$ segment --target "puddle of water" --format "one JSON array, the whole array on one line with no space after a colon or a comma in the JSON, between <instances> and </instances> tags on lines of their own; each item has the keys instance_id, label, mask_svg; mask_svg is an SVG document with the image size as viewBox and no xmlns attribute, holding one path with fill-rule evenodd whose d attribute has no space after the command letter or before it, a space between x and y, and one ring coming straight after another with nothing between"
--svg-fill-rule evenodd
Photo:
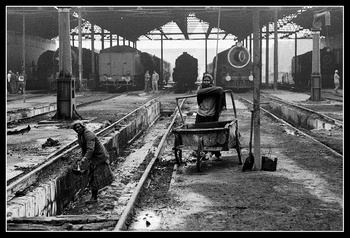
<instances>
[{"instance_id":1,"label":"puddle of water","mask_svg":"<svg viewBox=\"0 0 350 238\"><path fill-rule=\"evenodd\" d=\"M334 124L330 124L325 122L321 120L316 119L315 122L315 129L321 129L330 130L336 126Z\"/></svg>"},{"instance_id":2,"label":"puddle of water","mask_svg":"<svg viewBox=\"0 0 350 238\"><path fill-rule=\"evenodd\" d=\"M159 228L161 220L161 216L156 214L154 211L141 211L139 215L134 219L136 219L129 229L130 230L154 230L158 228Z\"/></svg>"},{"instance_id":3,"label":"puddle of water","mask_svg":"<svg viewBox=\"0 0 350 238\"><path fill-rule=\"evenodd\" d=\"M291 135L295 135L296 131L295 133L295 130L287 129L289 128L284 128L284 130L287 134Z\"/></svg>"}]
</instances>

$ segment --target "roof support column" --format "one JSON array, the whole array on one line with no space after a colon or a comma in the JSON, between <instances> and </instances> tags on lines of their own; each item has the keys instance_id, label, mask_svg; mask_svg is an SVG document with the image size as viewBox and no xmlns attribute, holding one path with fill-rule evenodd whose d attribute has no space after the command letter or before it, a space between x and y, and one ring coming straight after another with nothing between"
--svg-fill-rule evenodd
<instances>
[{"instance_id":1,"label":"roof support column","mask_svg":"<svg viewBox=\"0 0 350 238\"><path fill-rule=\"evenodd\" d=\"M259 64L260 62L259 66L260 70L259 71L260 85L261 87L262 81L262 37L263 39L262 30L262 26L260 27L259 40L259 47L260 45L259 55L260 59Z\"/></svg>"},{"instance_id":2,"label":"roof support column","mask_svg":"<svg viewBox=\"0 0 350 238\"><path fill-rule=\"evenodd\" d=\"M295 49L294 62L294 80L297 76L296 77L297 71L297 30L295 33L295 47L294 51Z\"/></svg>"},{"instance_id":3,"label":"roof support column","mask_svg":"<svg viewBox=\"0 0 350 238\"><path fill-rule=\"evenodd\" d=\"M253 66L254 84L253 99L254 123L253 121L254 133L254 159L255 157L254 164L254 170L261 170L262 167L260 153L260 66L260 56L259 33L259 29L260 15L259 17L260 12L258 8L253 9Z\"/></svg>"},{"instance_id":4,"label":"roof support column","mask_svg":"<svg viewBox=\"0 0 350 238\"><path fill-rule=\"evenodd\" d=\"M79 82L82 82L82 30L81 25L82 19L81 14L82 16L81 7L78 7L78 28L79 32L78 37L79 53Z\"/></svg>"},{"instance_id":5,"label":"roof support column","mask_svg":"<svg viewBox=\"0 0 350 238\"><path fill-rule=\"evenodd\" d=\"M60 7L58 10L59 41L59 77L57 80L57 109L56 113L52 118L61 119L74 119L81 118L78 114L76 110L75 85L76 86L74 78L72 78L72 67L70 37L70 8Z\"/></svg>"},{"instance_id":6,"label":"roof support column","mask_svg":"<svg viewBox=\"0 0 350 238\"><path fill-rule=\"evenodd\" d=\"M23 92L23 102L25 102L25 91L27 76L26 78L25 67L25 36L25 10L23 7L23 17L22 22L23 26L22 39L22 71L24 78L24 82L25 82L22 90Z\"/></svg>"},{"instance_id":7,"label":"roof support column","mask_svg":"<svg viewBox=\"0 0 350 238\"><path fill-rule=\"evenodd\" d=\"M208 70L207 68L208 62L207 56L208 58L207 53L207 37L205 37L205 73L207 73L207 69Z\"/></svg>"},{"instance_id":8,"label":"roof support column","mask_svg":"<svg viewBox=\"0 0 350 238\"><path fill-rule=\"evenodd\" d=\"M160 67L160 74L159 72L160 78L160 88L163 88L164 84L163 82L164 78L163 65L163 34L161 34L161 52Z\"/></svg>"},{"instance_id":9,"label":"roof support column","mask_svg":"<svg viewBox=\"0 0 350 238\"><path fill-rule=\"evenodd\" d=\"M96 75L95 66L95 60L94 43L94 25L95 24L91 23L91 75L90 80L91 78L94 82L94 89L98 89L99 85L99 79Z\"/></svg>"},{"instance_id":10,"label":"roof support column","mask_svg":"<svg viewBox=\"0 0 350 238\"><path fill-rule=\"evenodd\" d=\"M101 48L103 51L104 47L104 30L102 27L101 32L102 30L101 37Z\"/></svg>"},{"instance_id":11,"label":"roof support column","mask_svg":"<svg viewBox=\"0 0 350 238\"><path fill-rule=\"evenodd\" d=\"M277 27L278 13L278 9L276 8L274 12L274 90L277 90L278 70L278 31Z\"/></svg>"},{"instance_id":12,"label":"roof support column","mask_svg":"<svg viewBox=\"0 0 350 238\"><path fill-rule=\"evenodd\" d=\"M265 84L267 88L269 84L269 22L268 20L266 27L266 50L265 55L266 67Z\"/></svg>"},{"instance_id":13,"label":"roof support column","mask_svg":"<svg viewBox=\"0 0 350 238\"><path fill-rule=\"evenodd\" d=\"M322 99L321 95L322 83L321 79L320 60L320 48L319 44L320 40L320 29L313 29L313 42L312 61L312 65L311 86L311 100L314 101L319 101Z\"/></svg>"},{"instance_id":14,"label":"roof support column","mask_svg":"<svg viewBox=\"0 0 350 238\"><path fill-rule=\"evenodd\" d=\"M91 71L93 75L95 73L95 69L94 54L94 25L92 22L91 27L91 58L92 56L91 63L92 63L91 68L92 66L92 71Z\"/></svg>"},{"instance_id":15,"label":"roof support column","mask_svg":"<svg viewBox=\"0 0 350 238\"><path fill-rule=\"evenodd\" d=\"M252 34L250 34L249 37L249 52L251 56L252 54Z\"/></svg>"}]
</instances>

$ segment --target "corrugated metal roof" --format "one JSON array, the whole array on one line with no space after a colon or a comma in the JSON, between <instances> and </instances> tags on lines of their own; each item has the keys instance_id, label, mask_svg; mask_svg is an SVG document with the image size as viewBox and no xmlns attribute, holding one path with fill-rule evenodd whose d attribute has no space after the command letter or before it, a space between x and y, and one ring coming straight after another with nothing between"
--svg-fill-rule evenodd
<instances>
[{"instance_id":1,"label":"corrugated metal roof","mask_svg":"<svg viewBox=\"0 0 350 238\"><path fill-rule=\"evenodd\" d=\"M302 27L312 29L313 13L327 9L331 11L331 26L322 29L321 34L329 36L342 33L343 29L343 7L314 7L299 13L303 8L302 6L265 6L222 6L218 7L196 6L99 6L82 6L82 18L112 33L131 41L137 41L140 36L146 35L157 28L161 33L166 35L161 29L162 26L170 22L175 22L187 40L192 30L188 28L189 24L188 20L190 16L194 16L201 21L206 21L209 25L209 30L218 26L218 16L220 8L220 24L219 28L229 34L235 35L240 40L242 40L252 33L253 27L252 18L253 10L257 8L260 10L260 27L274 21L274 12L277 7L279 19L295 14L296 17L291 20ZM32 7L12 6L7 8L7 30L11 30L17 32L22 32L22 24L23 14L25 14L25 24L26 34L31 35L39 36L47 39L51 39L58 36L58 12L57 7L51 6ZM77 12L78 7L68 6L71 7L71 29L75 28L78 24L77 18L73 16L73 12Z\"/></svg>"}]
</instances>

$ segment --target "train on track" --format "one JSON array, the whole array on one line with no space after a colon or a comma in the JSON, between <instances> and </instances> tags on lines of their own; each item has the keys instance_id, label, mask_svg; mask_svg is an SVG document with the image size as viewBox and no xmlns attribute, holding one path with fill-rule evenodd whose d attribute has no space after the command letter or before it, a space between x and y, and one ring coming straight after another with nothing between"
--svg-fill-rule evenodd
<instances>
[{"instance_id":1,"label":"train on track","mask_svg":"<svg viewBox=\"0 0 350 238\"><path fill-rule=\"evenodd\" d=\"M57 88L57 80L59 76L59 47L56 51L48 50L41 54L38 59L37 66L37 82L35 82L35 89L47 89L54 92ZM82 48L82 74L83 82L76 83L76 89L79 91L91 76L92 70L92 53L90 49ZM72 77L79 81L79 48L71 46L72 73ZM98 53L94 53L94 61L95 72L98 72L98 62L99 60Z\"/></svg>"},{"instance_id":2,"label":"train on track","mask_svg":"<svg viewBox=\"0 0 350 238\"><path fill-rule=\"evenodd\" d=\"M253 67L253 63L252 63L249 51L241 43L237 43L236 45L217 54L217 64L216 77L214 77L216 80L216 85L224 88L225 89L229 89L235 92L240 91L247 91L253 88L254 86L252 77L248 77L252 75ZM214 57L212 62L207 65L207 72L214 76L215 72L216 64L216 57Z\"/></svg>"},{"instance_id":3,"label":"train on track","mask_svg":"<svg viewBox=\"0 0 350 238\"><path fill-rule=\"evenodd\" d=\"M147 69L151 75L154 70L159 74L161 82L158 82L161 84L168 81L170 74L170 63L163 60L163 74L160 73L161 67L161 59L156 56L136 49L128 46L121 46L117 45L100 51L99 58L99 78L100 88L106 89L109 92L113 92L129 90L142 90L144 87L144 75Z\"/></svg>"},{"instance_id":4,"label":"train on track","mask_svg":"<svg viewBox=\"0 0 350 238\"><path fill-rule=\"evenodd\" d=\"M121 46L117 45L94 53L94 72L92 69L92 51L85 48L82 49L82 82L77 82L76 90L78 91L82 88L87 88L105 90L109 92L113 92L131 90L142 90L144 87L144 74L148 69L150 73L154 70L158 72L162 81L166 83L169 79L170 73L170 63L163 60L163 75L160 74L161 64L161 59L155 55L151 55L146 52L142 52L129 46ZM52 91L57 90L57 79L59 76L59 48L56 51L48 50L41 54L38 60L36 74L38 79L34 82L29 82L31 89L44 89ZM72 70L72 77L79 81L79 53L78 48L71 46ZM97 84L95 83L96 76L98 77Z\"/></svg>"},{"instance_id":5,"label":"train on track","mask_svg":"<svg viewBox=\"0 0 350 238\"><path fill-rule=\"evenodd\" d=\"M342 66L342 49L336 49L332 50L328 47L324 47L324 48L320 50L320 63L322 84L322 88L334 88L334 81L333 77L335 70L338 70L338 73L342 80L343 67ZM292 62L291 71L294 84L296 88L305 89L310 89L311 85L312 65L312 50L307 52L293 57Z\"/></svg>"},{"instance_id":6,"label":"train on track","mask_svg":"<svg viewBox=\"0 0 350 238\"><path fill-rule=\"evenodd\" d=\"M184 53L178 57L175 61L175 66L173 74L173 80L175 83L175 93L182 93L187 92L187 91L196 89L196 83L198 75L198 59L192 56L186 52L182 52Z\"/></svg>"}]
</instances>

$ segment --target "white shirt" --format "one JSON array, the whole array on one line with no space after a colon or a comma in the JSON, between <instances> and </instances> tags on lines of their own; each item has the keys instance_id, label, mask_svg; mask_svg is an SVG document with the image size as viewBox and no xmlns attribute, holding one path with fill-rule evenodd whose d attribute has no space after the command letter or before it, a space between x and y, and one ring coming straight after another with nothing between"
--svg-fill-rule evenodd
<instances>
[{"instance_id":1,"label":"white shirt","mask_svg":"<svg viewBox=\"0 0 350 238\"><path fill-rule=\"evenodd\" d=\"M336 84L340 83L339 78L340 80L340 76L336 73L334 75L334 83L338 83Z\"/></svg>"},{"instance_id":2,"label":"white shirt","mask_svg":"<svg viewBox=\"0 0 350 238\"><path fill-rule=\"evenodd\" d=\"M152 74L152 81L158 81L159 79L159 74L155 72L155 73Z\"/></svg>"}]
</instances>

